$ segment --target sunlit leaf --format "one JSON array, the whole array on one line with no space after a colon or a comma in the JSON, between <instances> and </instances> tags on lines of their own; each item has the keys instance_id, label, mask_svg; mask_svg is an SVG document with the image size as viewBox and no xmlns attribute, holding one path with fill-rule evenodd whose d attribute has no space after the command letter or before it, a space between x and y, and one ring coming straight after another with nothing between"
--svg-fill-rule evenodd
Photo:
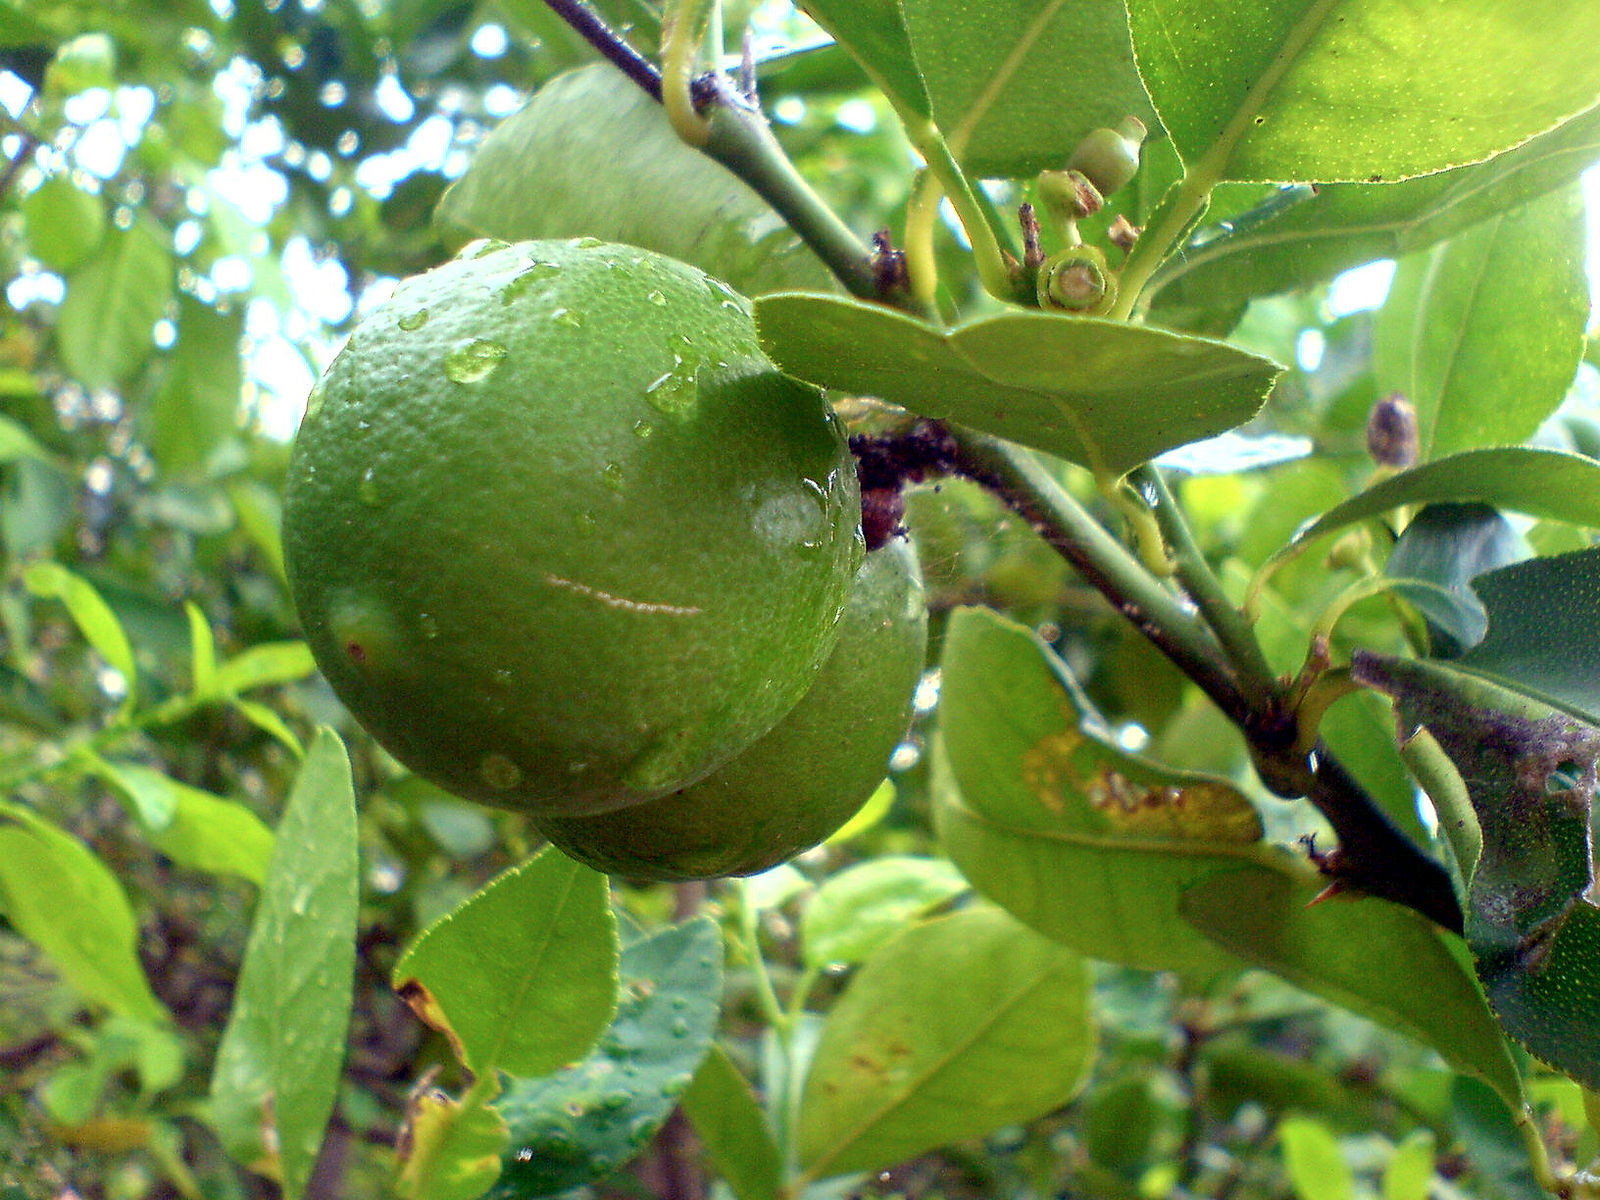
<instances>
[{"instance_id":1,"label":"sunlit leaf","mask_svg":"<svg viewBox=\"0 0 1600 1200\"><path fill-rule=\"evenodd\" d=\"M1153 125L1154 116L1134 65L1126 12L1121 0L996 0L980 5L959 5L936 0L902 0L901 7L916 63L926 84L934 116L956 156L975 175L1013 177L1066 166L1068 155L1084 134L1097 127L1113 126L1131 114Z\"/></svg>"},{"instance_id":2,"label":"sunlit leaf","mask_svg":"<svg viewBox=\"0 0 1600 1200\"><path fill-rule=\"evenodd\" d=\"M1600 95L1600 69L1588 49L1600 35L1600 11L1585 0L1563 0L1533 8L1518 0L1487 0L1451 8L1448 22L1396 0L1128 0L1137 63L1158 112L1186 160L1224 179L1319 182L1404 179L1484 159L1539 134L1591 106Z\"/></svg>"},{"instance_id":3,"label":"sunlit leaf","mask_svg":"<svg viewBox=\"0 0 1600 1200\"><path fill-rule=\"evenodd\" d=\"M237 875L261 886L266 878L274 843L273 831L244 805L178 782L161 772L137 763L102 761L96 767L132 806L149 843L182 866L214 873Z\"/></svg>"},{"instance_id":4,"label":"sunlit leaf","mask_svg":"<svg viewBox=\"0 0 1600 1200\"><path fill-rule=\"evenodd\" d=\"M1582 352L1589 311L1589 289L1584 263L1584 206L1574 184L1504 214L1495 215L1423 253L1401 261L1390 297L1376 320L1374 367L1379 392L1400 391L1417 409L1421 455L1425 460L1483 446L1515 444L1529 436L1560 404L1571 385ZM1506 304L1515 303L1517 320L1506 320Z\"/></svg>"},{"instance_id":5,"label":"sunlit leaf","mask_svg":"<svg viewBox=\"0 0 1600 1200\"><path fill-rule=\"evenodd\" d=\"M0 801L0 912L18 932L43 950L70 985L87 1000L116 1012L151 1022L163 1022L167 1015L152 993L136 953L138 928L126 895L111 870L84 844L22 806Z\"/></svg>"},{"instance_id":6,"label":"sunlit leaf","mask_svg":"<svg viewBox=\"0 0 1600 1200\"><path fill-rule=\"evenodd\" d=\"M235 432L243 382L240 342L245 324L241 312L224 314L186 295L179 301L178 340L173 350L167 376L150 407L151 443L158 463L166 472L203 468L220 445Z\"/></svg>"},{"instance_id":7,"label":"sunlit leaf","mask_svg":"<svg viewBox=\"0 0 1600 1200\"><path fill-rule=\"evenodd\" d=\"M134 696L137 674L133 651L119 619L92 584L55 562L41 561L29 566L23 576L29 590L36 595L60 600L85 638L109 665L121 674L130 697Z\"/></svg>"},{"instance_id":8,"label":"sunlit leaf","mask_svg":"<svg viewBox=\"0 0 1600 1200\"><path fill-rule=\"evenodd\" d=\"M860 863L826 879L804 910L802 937L806 962L813 967L861 962L916 919L967 889L968 883L951 864L937 859L886 855Z\"/></svg>"},{"instance_id":9,"label":"sunlit leaf","mask_svg":"<svg viewBox=\"0 0 1600 1200\"><path fill-rule=\"evenodd\" d=\"M894 0L801 0L798 5L838 42L861 66L876 85L896 102L896 107L925 116L931 113L930 102L913 56L901 4Z\"/></svg>"},{"instance_id":10,"label":"sunlit leaf","mask_svg":"<svg viewBox=\"0 0 1600 1200\"><path fill-rule=\"evenodd\" d=\"M476 1075L494 1070L535 1078L585 1055L616 1011L618 943L605 877L554 851L549 850L503 873L454 911L424 931L407 949L393 969L393 983L421 1017L448 1036L458 1056Z\"/></svg>"},{"instance_id":11,"label":"sunlit leaf","mask_svg":"<svg viewBox=\"0 0 1600 1200\"><path fill-rule=\"evenodd\" d=\"M1337 1137L1328 1126L1311 1117L1292 1116L1280 1122L1277 1132L1287 1172L1299 1200L1353 1200L1356 1195L1354 1174L1341 1151Z\"/></svg>"}]
</instances>

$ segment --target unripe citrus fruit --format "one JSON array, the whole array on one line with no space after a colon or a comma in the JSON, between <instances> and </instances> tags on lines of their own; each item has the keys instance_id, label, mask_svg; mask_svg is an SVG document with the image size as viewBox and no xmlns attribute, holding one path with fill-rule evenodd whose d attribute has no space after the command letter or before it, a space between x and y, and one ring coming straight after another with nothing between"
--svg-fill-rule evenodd
<instances>
[{"instance_id":1,"label":"unripe citrus fruit","mask_svg":"<svg viewBox=\"0 0 1600 1200\"><path fill-rule=\"evenodd\" d=\"M891 752L907 731L914 689L924 663L927 621L921 580L908 544L897 540L867 556L847 602L838 642L809 692L771 732L710 776L682 791L640 805L591 816L542 818L534 823L558 848L596 869L637 879L678 880L760 872L826 839L856 811L884 777Z\"/></svg>"},{"instance_id":2,"label":"unripe citrus fruit","mask_svg":"<svg viewBox=\"0 0 1600 1200\"><path fill-rule=\"evenodd\" d=\"M634 248L586 240L487 245L404 283L360 325L315 391L294 448L285 503L285 560L305 635L325 676L356 718L404 765L458 795L536 814L593 812L655 798L699 779L760 737L804 695L828 651L860 552L858 491L841 428L816 391L780 375L759 349L746 301L692 267Z\"/></svg>"}]
</instances>

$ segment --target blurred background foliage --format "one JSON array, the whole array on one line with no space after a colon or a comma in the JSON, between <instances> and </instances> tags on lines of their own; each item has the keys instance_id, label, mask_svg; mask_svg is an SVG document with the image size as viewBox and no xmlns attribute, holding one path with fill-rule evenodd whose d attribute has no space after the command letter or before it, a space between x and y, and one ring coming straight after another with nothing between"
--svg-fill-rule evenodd
<instances>
[{"instance_id":1,"label":"blurred background foliage","mask_svg":"<svg viewBox=\"0 0 1600 1200\"><path fill-rule=\"evenodd\" d=\"M206 1121L206 1081L229 1002L261 859L248 850L275 820L312 724L333 722L351 744L362 810L364 899L354 1027L343 1093L312 1195L384 1197L408 1090L429 1067L454 1068L386 984L398 948L419 928L536 847L521 820L458 802L404 773L358 732L297 650L276 532L287 442L311 384L359 313L453 250L430 221L434 205L490 128L556 74L591 60L588 49L536 0L9 0L0 14L0 586L0 794L67 830L103 862L132 919L155 1010L83 994L0 905L0 1197L269 1197L273 1186L228 1163ZM1257 974L1205 991L1176 978L1108 968L1098 978L1102 1043L1091 1086L1067 1111L885 1172L858 1194L965 1197L1526 1197L1536 1194L1503 1111L1417 1046ZM1361 277L1192 320L1293 364L1249 442L1188 464L1181 491L1209 553L1236 580L1370 473L1362 432L1373 399L1370 307L1385 285L1382 266ZM1229 727L1034 536L976 488L952 482L914 493L909 510L937 616L957 604L988 603L1029 623L1068 659L1130 749L1147 746L1170 764L1242 775L1245 749ZM849 61L829 48L786 5L726 4L730 30L754 11L763 95L780 137L802 169L857 230L896 229L910 176L905 140ZM930 672L912 735L895 757L895 801L873 827L803 857L760 913L777 978L796 970L796 925L809 887L852 862L884 853L934 854L921 745L938 686ZM1309 556L1281 571L1262 627L1276 665L1290 669L1304 652L1304 614L1319 612L1353 577L1340 565L1388 548L1340 543L1345 560ZM91 584L128 635L125 661L80 606L36 570L52 562ZM1558 1145L1592 1155L1575 1086L1549 1079L1538 1093ZM725 1024L754 1062L762 1029L747 975L733 964ZM660 5L641 0L600 0L592 6L651 51ZM1332 734L1353 761L1387 736L1384 716L1354 708ZM1395 635L1386 599L1352 610L1338 636L1381 646ZM671 890L618 886L622 908L647 926L672 916ZM1582 413L1553 422L1542 441L1592 451L1594 427ZM651 1195L651 1152L597 1191L606 1196ZM1263 800L1278 837L1314 834L1297 810ZM207 644L218 663L242 663L223 688L205 686ZM1541 552L1564 548L1571 531L1533 527ZM1587 407L1594 371L1585 368L1574 404Z\"/></svg>"}]
</instances>

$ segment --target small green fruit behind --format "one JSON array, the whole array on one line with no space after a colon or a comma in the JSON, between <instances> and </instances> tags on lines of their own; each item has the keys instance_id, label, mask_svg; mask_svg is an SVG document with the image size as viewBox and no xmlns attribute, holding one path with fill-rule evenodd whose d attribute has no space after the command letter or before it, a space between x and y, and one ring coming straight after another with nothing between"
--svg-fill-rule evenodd
<instances>
[{"instance_id":1,"label":"small green fruit behind","mask_svg":"<svg viewBox=\"0 0 1600 1200\"><path fill-rule=\"evenodd\" d=\"M884 778L890 754L908 729L913 692L924 663L928 623L921 580L909 544L897 540L867 556L845 609L839 640L812 689L772 731L714 774L683 791L639 806L588 817L539 819L535 825L563 852L601 871L637 879L672 880L756 874L820 842L846 822Z\"/></svg>"},{"instance_id":2,"label":"small green fruit behind","mask_svg":"<svg viewBox=\"0 0 1600 1200\"><path fill-rule=\"evenodd\" d=\"M360 325L315 392L293 452L285 503L285 560L305 635L325 676L355 717L404 765L457 795L537 815L599 811L655 798L698 780L759 738L804 695L836 638L836 623L861 552L856 474L838 423L815 390L781 376L758 347L747 302L694 268L638 249L586 240L487 245L403 284Z\"/></svg>"}]
</instances>

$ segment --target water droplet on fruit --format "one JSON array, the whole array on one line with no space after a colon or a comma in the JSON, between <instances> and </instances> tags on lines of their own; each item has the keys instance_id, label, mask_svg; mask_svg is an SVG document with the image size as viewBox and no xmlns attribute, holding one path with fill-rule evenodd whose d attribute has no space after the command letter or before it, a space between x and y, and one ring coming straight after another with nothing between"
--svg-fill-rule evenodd
<instances>
[{"instance_id":1,"label":"water droplet on fruit","mask_svg":"<svg viewBox=\"0 0 1600 1200\"><path fill-rule=\"evenodd\" d=\"M714 297L723 302L724 306L730 305L737 308L743 308L742 298L731 288L720 280L706 275L705 282L707 287Z\"/></svg>"},{"instance_id":2,"label":"water droplet on fruit","mask_svg":"<svg viewBox=\"0 0 1600 1200\"><path fill-rule=\"evenodd\" d=\"M471 258L479 259L502 250L509 249L509 243L499 239L483 239L480 241L476 241L463 248L464 255L468 250L472 251Z\"/></svg>"},{"instance_id":3,"label":"water droplet on fruit","mask_svg":"<svg viewBox=\"0 0 1600 1200\"><path fill-rule=\"evenodd\" d=\"M645 400L666 415L680 415L694 406L698 400L698 383L697 374L702 361L702 356L691 340L681 334L674 333L668 340L668 351L672 354L673 366L646 387Z\"/></svg>"},{"instance_id":4,"label":"water droplet on fruit","mask_svg":"<svg viewBox=\"0 0 1600 1200\"><path fill-rule=\"evenodd\" d=\"M397 319L397 324L400 329L407 332L415 331L421 328L427 323L430 314L428 309L424 308L401 316Z\"/></svg>"},{"instance_id":5,"label":"water droplet on fruit","mask_svg":"<svg viewBox=\"0 0 1600 1200\"><path fill-rule=\"evenodd\" d=\"M679 1038L688 1036L690 1029L689 1023L686 1019L679 1017L674 1020L670 1026L670 1030L673 1036Z\"/></svg>"},{"instance_id":6,"label":"water droplet on fruit","mask_svg":"<svg viewBox=\"0 0 1600 1200\"><path fill-rule=\"evenodd\" d=\"M424 638L430 640L437 638L439 634L438 619L430 613L423 612L418 615L418 623Z\"/></svg>"},{"instance_id":7,"label":"water droplet on fruit","mask_svg":"<svg viewBox=\"0 0 1600 1200\"><path fill-rule=\"evenodd\" d=\"M540 261L534 261L515 276L500 292L502 303L508 305L529 292L536 284L560 275L563 269L559 264Z\"/></svg>"},{"instance_id":8,"label":"water droplet on fruit","mask_svg":"<svg viewBox=\"0 0 1600 1200\"><path fill-rule=\"evenodd\" d=\"M557 323L571 327L578 328L583 326L585 320L582 314L569 308L561 307L551 310L550 319Z\"/></svg>"},{"instance_id":9,"label":"water droplet on fruit","mask_svg":"<svg viewBox=\"0 0 1600 1200\"><path fill-rule=\"evenodd\" d=\"M658 290L652 290L647 295L647 299L653 304L657 306L666 306L668 300L662 291Z\"/></svg>"},{"instance_id":10,"label":"water droplet on fruit","mask_svg":"<svg viewBox=\"0 0 1600 1200\"><path fill-rule=\"evenodd\" d=\"M593 534L598 525L598 518L592 512L581 512L574 515L574 524L576 532L583 536L589 536Z\"/></svg>"},{"instance_id":11,"label":"water droplet on fruit","mask_svg":"<svg viewBox=\"0 0 1600 1200\"><path fill-rule=\"evenodd\" d=\"M363 471L357 490L360 501L370 507L378 507L381 503L381 496L375 478L375 468L369 467Z\"/></svg>"},{"instance_id":12,"label":"water droplet on fruit","mask_svg":"<svg viewBox=\"0 0 1600 1200\"><path fill-rule=\"evenodd\" d=\"M449 351L445 357L443 367L447 377L457 383L465 384L481 382L494 372L507 355L507 348L502 344L478 338L472 338L460 343Z\"/></svg>"},{"instance_id":13,"label":"water droplet on fruit","mask_svg":"<svg viewBox=\"0 0 1600 1200\"><path fill-rule=\"evenodd\" d=\"M650 437L654 431L654 427L647 421L642 419L635 422L632 427L632 431L634 435L642 440Z\"/></svg>"},{"instance_id":14,"label":"water droplet on fruit","mask_svg":"<svg viewBox=\"0 0 1600 1200\"><path fill-rule=\"evenodd\" d=\"M603 245L604 243L601 239L593 237L580 237L569 243L574 247L580 249L589 249Z\"/></svg>"},{"instance_id":15,"label":"water droplet on fruit","mask_svg":"<svg viewBox=\"0 0 1600 1200\"><path fill-rule=\"evenodd\" d=\"M607 462L601 473L601 481L607 488L620 493L624 486L624 476L623 469L619 463L613 462Z\"/></svg>"},{"instance_id":16,"label":"water droplet on fruit","mask_svg":"<svg viewBox=\"0 0 1600 1200\"><path fill-rule=\"evenodd\" d=\"M480 776L489 787L496 790L507 790L516 786L522 780L522 771L511 759L504 755L491 752L480 761L479 770Z\"/></svg>"}]
</instances>

